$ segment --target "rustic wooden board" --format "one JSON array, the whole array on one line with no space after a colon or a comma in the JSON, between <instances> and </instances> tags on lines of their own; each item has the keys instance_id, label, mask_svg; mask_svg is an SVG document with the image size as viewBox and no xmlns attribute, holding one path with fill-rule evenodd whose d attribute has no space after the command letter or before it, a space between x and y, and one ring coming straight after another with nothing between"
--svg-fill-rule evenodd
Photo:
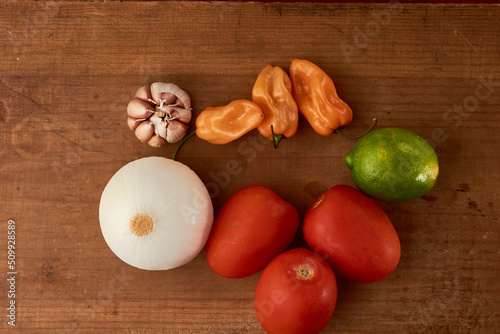
<instances>
[{"instance_id":1,"label":"rustic wooden board","mask_svg":"<svg viewBox=\"0 0 500 334\"><path fill-rule=\"evenodd\" d=\"M256 75L267 63L287 69L292 58L305 58L315 62L332 75L342 98L352 106L355 116L347 132L357 134L367 127L376 116L380 127L397 126L414 131L435 145L442 171L435 187L425 197L400 204L379 203L394 223L402 242L402 259L396 271L385 280L371 284L357 284L340 278L338 307L325 333L500 333L500 225L499 218L500 194L500 133L500 7L495 5L406 5L171 2L45 2L4 1L0 3L0 191L1 333L262 333L253 308L253 293L259 274L238 281L219 277L208 268L203 251L192 263L175 270L160 272L140 271L121 262L106 246L99 227L98 206L102 190L113 173L130 160L153 155L170 157L175 146L153 149L139 143L126 125L126 105L139 86L157 81L174 81L191 94L196 114L209 105L221 105L238 98L249 98ZM216 211L234 191L251 184L266 184L297 207L302 217L308 205L327 188L340 183L353 185L342 157L356 144L337 136L327 138L315 134L302 118L298 134L275 150L256 131L226 146L214 146L193 137L183 148L178 159L193 168L212 190ZM16 327L8 326L7 235L9 218L16 222ZM236 176L225 174L227 162L233 160L241 166Z\"/></svg>"}]
</instances>

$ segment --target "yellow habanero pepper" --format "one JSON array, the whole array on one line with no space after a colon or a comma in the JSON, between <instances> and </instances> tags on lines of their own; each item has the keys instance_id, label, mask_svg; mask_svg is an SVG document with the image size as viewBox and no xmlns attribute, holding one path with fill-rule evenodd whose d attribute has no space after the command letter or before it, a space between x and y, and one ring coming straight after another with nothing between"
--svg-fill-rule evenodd
<instances>
[{"instance_id":1,"label":"yellow habanero pepper","mask_svg":"<svg viewBox=\"0 0 500 334\"><path fill-rule=\"evenodd\" d=\"M291 64L290 69L290 74L292 85L292 92L300 112L306 119L318 134L326 136L330 135L338 128L347 125L351 122L353 116L351 108L343 101L338 96L333 81L323 70L313 63L307 60L294 59Z\"/></svg>"},{"instance_id":2,"label":"yellow habanero pepper","mask_svg":"<svg viewBox=\"0 0 500 334\"><path fill-rule=\"evenodd\" d=\"M199 114L196 120L196 136L213 144L225 144L237 139L258 126L262 122L264 115L260 107L251 101L243 99L239 99L231 102L227 106L212 107L208 107Z\"/></svg>"},{"instance_id":3,"label":"yellow habanero pepper","mask_svg":"<svg viewBox=\"0 0 500 334\"><path fill-rule=\"evenodd\" d=\"M292 95L292 85L290 79L283 69L267 65L260 73L254 85L252 92L252 99L261 109L264 115L264 119L258 127L258 131L264 136L272 140L276 149L282 139L291 137L296 134L298 126L298 108Z\"/></svg>"}]
</instances>

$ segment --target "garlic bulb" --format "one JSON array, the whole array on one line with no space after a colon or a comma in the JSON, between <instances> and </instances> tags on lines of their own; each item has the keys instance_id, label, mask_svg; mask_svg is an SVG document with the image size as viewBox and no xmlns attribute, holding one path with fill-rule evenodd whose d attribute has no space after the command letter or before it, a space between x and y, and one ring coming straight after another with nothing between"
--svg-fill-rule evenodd
<instances>
[{"instance_id":1,"label":"garlic bulb","mask_svg":"<svg viewBox=\"0 0 500 334\"><path fill-rule=\"evenodd\" d=\"M186 134L188 129L188 125L192 117L191 100L188 94L176 85L172 83L166 83L156 82L149 86L145 86L138 89L134 97L129 103L127 107L128 118L127 123L130 129L134 131L137 138L143 142L147 142L150 146L159 147L166 143L175 143L182 139Z\"/></svg>"},{"instance_id":2,"label":"garlic bulb","mask_svg":"<svg viewBox=\"0 0 500 334\"><path fill-rule=\"evenodd\" d=\"M103 191L100 202L99 215L101 230L105 240L109 247L121 260L137 268L149 270L165 270L178 267L193 260L205 245L213 222L213 206L207 189L195 172L182 163L161 157L148 157L133 161L125 165L113 175Z\"/></svg>"}]
</instances>

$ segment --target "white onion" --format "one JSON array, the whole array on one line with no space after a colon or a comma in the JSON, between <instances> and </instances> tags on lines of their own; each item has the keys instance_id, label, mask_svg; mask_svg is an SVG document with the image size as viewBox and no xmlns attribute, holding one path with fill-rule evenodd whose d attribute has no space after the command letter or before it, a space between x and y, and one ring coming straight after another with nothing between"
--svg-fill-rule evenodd
<instances>
[{"instance_id":1,"label":"white onion","mask_svg":"<svg viewBox=\"0 0 500 334\"><path fill-rule=\"evenodd\" d=\"M121 260L137 268L151 270L165 270L178 267L192 261L205 246L213 221L213 206L206 187L194 171L182 163L161 157L147 157L130 162L115 173L106 186L101 197L99 212L101 231L108 246ZM142 214L142 221L133 225L132 220Z\"/></svg>"}]
</instances>

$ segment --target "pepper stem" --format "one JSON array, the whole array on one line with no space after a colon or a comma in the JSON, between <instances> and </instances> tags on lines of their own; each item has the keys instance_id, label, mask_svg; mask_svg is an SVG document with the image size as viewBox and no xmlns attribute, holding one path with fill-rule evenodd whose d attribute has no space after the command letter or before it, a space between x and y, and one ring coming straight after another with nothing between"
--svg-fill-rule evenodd
<instances>
[{"instance_id":1,"label":"pepper stem","mask_svg":"<svg viewBox=\"0 0 500 334\"><path fill-rule=\"evenodd\" d=\"M362 137L372 130L376 125L377 123L377 119L375 118L373 119L373 123L370 127L370 128L360 135L353 137L350 136L345 134L343 131L344 130L344 126L342 126L338 128L333 132L336 133L340 133L343 137L347 139L352 140L358 139Z\"/></svg>"},{"instance_id":2,"label":"pepper stem","mask_svg":"<svg viewBox=\"0 0 500 334\"><path fill-rule=\"evenodd\" d=\"M284 137L283 134L276 135L274 132L273 126L271 123L271 129L273 144L275 149L277 149L279 145L279 144Z\"/></svg>"},{"instance_id":3,"label":"pepper stem","mask_svg":"<svg viewBox=\"0 0 500 334\"><path fill-rule=\"evenodd\" d=\"M178 145L176 149L173 154L172 158L175 162L177 154L182 145L191 137L196 134L196 130L194 130L185 137L182 140Z\"/></svg>"}]
</instances>

